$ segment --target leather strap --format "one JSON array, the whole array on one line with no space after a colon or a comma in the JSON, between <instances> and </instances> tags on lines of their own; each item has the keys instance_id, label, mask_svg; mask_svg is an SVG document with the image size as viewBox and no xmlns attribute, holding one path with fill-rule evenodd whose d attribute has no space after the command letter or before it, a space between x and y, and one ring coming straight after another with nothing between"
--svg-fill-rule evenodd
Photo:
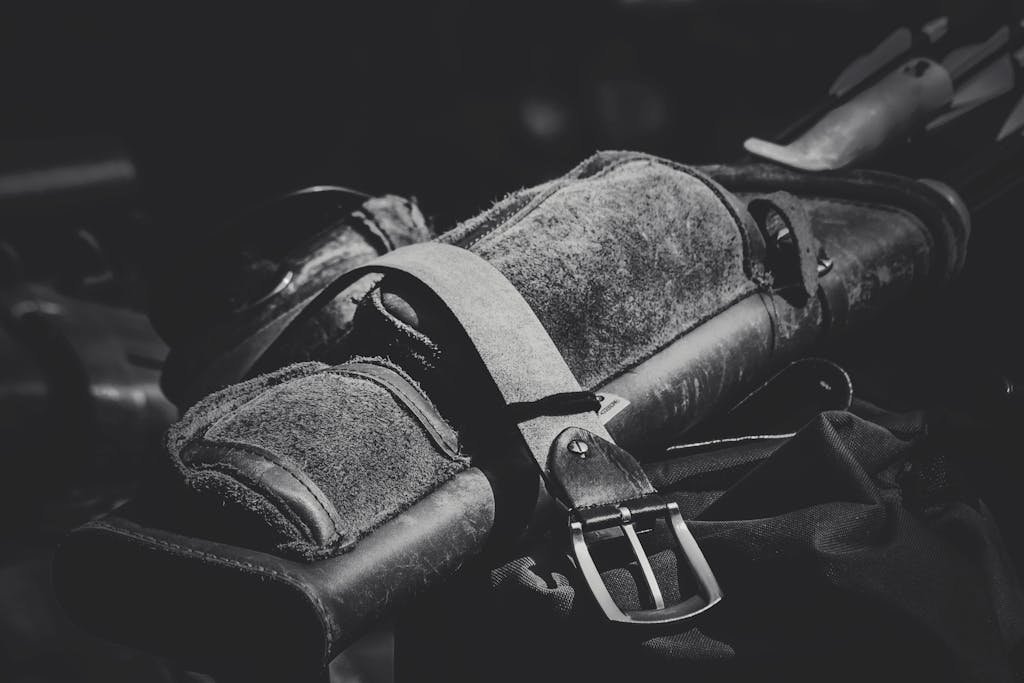
<instances>
[{"instance_id":1,"label":"leather strap","mask_svg":"<svg viewBox=\"0 0 1024 683\"><path fill-rule=\"evenodd\" d=\"M778 192L753 198L748 204L751 214L761 217L760 222L766 232L766 238L771 244L768 263L784 272L773 272L776 277L797 279L804 296L808 298L814 296L818 286L818 242L812 231L810 218L801 200L787 192Z\"/></svg>"},{"instance_id":2,"label":"leather strap","mask_svg":"<svg viewBox=\"0 0 1024 683\"><path fill-rule=\"evenodd\" d=\"M602 439L583 429L571 427L562 432L550 448L550 465L554 478L558 481L578 512L595 508L633 501L656 493L645 472L630 454L613 443Z\"/></svg>"},{"instance_id":3,"label":"leather strap","mask_svg":"<svg viewBox=\"0 0 1024 683\"><path fill-rule=\"evenodd\" d=\"M340 277L304 310L300 318L316 310L357 280L371 273L401 274L433 292L464 331L506 405L543 405L550 396L581 393L581 387L531 308L515 288L496 268L474 253L451 245L433 242L402 247ZM526 446L535 461L552 495L573 508L612 503L645 496L654 490L641 469L625 451L615 448L611 457L633 461L609 466L607 457L590 459L592 468L601 470L569 481L552 477L549 454L559 434L570 428L583 430L611 445L612 439L593 411L568 414L535 414L523 416L516 424Z\"/></svg>"}]
</instances>

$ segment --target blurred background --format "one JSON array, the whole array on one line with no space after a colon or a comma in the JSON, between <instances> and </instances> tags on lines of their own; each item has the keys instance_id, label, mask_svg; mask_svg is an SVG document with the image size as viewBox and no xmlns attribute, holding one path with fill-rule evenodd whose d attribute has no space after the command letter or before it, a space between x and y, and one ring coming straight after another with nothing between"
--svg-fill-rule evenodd
<instances>
[{"instance_id":1,"label":"blurred background","mask_svg":"<svg viewBox=\"0 0 1024 683\"><path fill-rule=\"evenodd\" d=\"M435 230L443 232L514 189L555 177L597 149L638 149L692 164L738 160L746 136L772 136L814 105L843 67L894 29L949 12L984 15L995 2L919 0L595 0L579 2L361 3L228 9L72 8L0 13L0 468L0 681L189 680L174 664L93 640L64 620L49 591L48 554L65 530L129 497L159 449L161 434L177 413L158 385L168 341L155 332L147 316L154 289L183 317L196 303L194 296L168 297L166 291L191 291L187 281L210 235L227 220L280 194L318 183L413 197ZM1016 259L1021 240L1017 204L1006 200L975 219L975 251L962 284L944 305L957 313L930 319L944 339L936 355L955 363L915 367L922 376L950 366L989 393L1010 393L1020 372ZM861 365L878 356L901 358L891 335L862 341ZM355 681L365 674L358 658L340 665ZM974 145L967 132L950 136L950 149ZM1004 477L998 468L980 474L981 484ZM903 165L900 170L924 175L930 169Z\"/></svg>"}]
</instances>

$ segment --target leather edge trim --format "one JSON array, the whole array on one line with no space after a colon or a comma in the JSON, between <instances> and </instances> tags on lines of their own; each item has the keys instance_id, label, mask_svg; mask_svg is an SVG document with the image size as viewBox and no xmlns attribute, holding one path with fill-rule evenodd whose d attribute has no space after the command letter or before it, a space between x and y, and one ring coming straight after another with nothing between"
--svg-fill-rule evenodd
<instances>
[{"instance_id":1,"label":"leather edge trim","mask_svg":"<svg viewBox=\"0 0 1024 683\"><path fill-rule=\"evenodd\" d=\"M352 362L333 367L330 371L336 374L350 376L370 381L385 389L403 405L421 425L431 440L445 456L454 461L463 461L459 447L457 433L445 423L437 411L424 395L399 373L384 366L361 362Z\"/></svg>"},{"instance_id":2,"label":"leather edge trim","mask_svg":"<svg viewBox=\"0 0 1024 683\"><path fill-rule=\"evenodd\" d=\"M183 462L194 469L214 469L234 478L244 485L281 506L286 506L310 531L309 541L324 547L334 546L346 537L341 530L343 523L335 507L318 486L300 470L271 451L251 444L220 439L205 439L193 442L183 455ZM311 496L316 505L306 503ZM265 465L258 472L253 469L261 465ZM218 449L214 455L207 449ZM227 466L227 470L220 469L219 465ZM209 453L216 457L203 457Z\"/></svg>"}]
</instances>

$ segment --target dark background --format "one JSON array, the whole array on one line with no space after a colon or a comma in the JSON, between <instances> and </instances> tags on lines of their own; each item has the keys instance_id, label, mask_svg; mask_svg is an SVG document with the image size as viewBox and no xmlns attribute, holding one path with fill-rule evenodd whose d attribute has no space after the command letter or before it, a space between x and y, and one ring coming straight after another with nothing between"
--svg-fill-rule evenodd
<instances>
[{"instance_id":1,"label":"dark background","mask_svg":"<svg viewBox=\"0 0 1024 683\"><path fill-rule=\"evenodd\" d=\"M867 48L907 17L931 16L942 2L810 1L452 2L430 3L334 3L326 6L183 10L49 10L0 22L0 62L3 75L0 139L109 134L124 139L140 170L147 208L166 223L167 237L181 238L268 194L315 182L349 184L370 192L415 195L443 229L505 193L563 171L598 148L636 148L692 163L727 160L738 155L747 135L772 133L816 99L846 61Z\"/></svg>"},{"instance_id":2,"label":"dark background","mask_svg":"<svg viewBox=\"0 0 1024 683\"><path fill-rule=\"evenodd\" d=\"M771 136L814 104L845 64L904 22L916 25L943 12L981 16L1000 3L945 0L635 0L572 2L443 2L215 7L39 7L24 11L0 10L0 173L21 173L40 159L98 153L128 160L128 177L96 195L42 197L0 206L0 469L0 614L0 680L185 680L174 665L97 643L67 624L49 592L48 562L52 546L68 528L128 497L175 411L160 396L157 378L166 348L147 323L148 292L157 281L187 277L208 236L225 220L280 193L312 184L340 184L368 192L414 196L437 230L446 230L512 190L557 176L597 149L638 149L691 164L738 160L746 136ZM891 319L855 354L862 365L885 361L909 375L874 369L883 395L891 398L924 377L1021 378L1018 255L1023 247L1018 200L978 215L965 277L916 335L903 335ZM1006 465L1011 422L997 414L986 441L966 444L977 459L973 474L1014 537L1019 536L1016 488ZM127 382L148 397L140 405L117 396L102 404L90 388ZM31 329L13 312L45 300L50 306ZM971 147L977 138L960 134L957 145ZM130 363L112 360L125 346Z\"/></svg>"}]
</instances>

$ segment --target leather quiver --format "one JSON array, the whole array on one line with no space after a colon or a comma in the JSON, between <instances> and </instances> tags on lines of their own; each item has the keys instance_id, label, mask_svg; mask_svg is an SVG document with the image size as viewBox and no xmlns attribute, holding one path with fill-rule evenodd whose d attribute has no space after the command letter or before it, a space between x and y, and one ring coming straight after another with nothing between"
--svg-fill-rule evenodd
<instances>
[{"instance_id":1,"label":"leather quiver","mask_svg":"<svg viewBox=\"0 0 1024 683\"><path fill-rule=\"evenodd\" d=\"M58 553L54 577L62 602L76 620L110 637L181 658L202 670L235 669L294 678L316 672L367 628L450 576L483 550L498 552L530 526L543 531L543 491L536 471L520 456L507 407L482 380L478 359L432 300L397 276L385 275L361 301L349 333L306 354L296 344L347 289L330 287L280 319L284 330L267 353L304 361L214 393L193 407L169 433L167 470L134 502L71 533ZM635 152L598 153L559 179L515 193L438 240L473 252L495 267L527 302L584 390L603 393L628 407L602 420L616 442L636 453L731 403L783 364L889 308L942 286L961 266L969 228L949 196L929 184L868 172L810 176L768 167L688 167Z\"/></svg>"}]
</instances>

